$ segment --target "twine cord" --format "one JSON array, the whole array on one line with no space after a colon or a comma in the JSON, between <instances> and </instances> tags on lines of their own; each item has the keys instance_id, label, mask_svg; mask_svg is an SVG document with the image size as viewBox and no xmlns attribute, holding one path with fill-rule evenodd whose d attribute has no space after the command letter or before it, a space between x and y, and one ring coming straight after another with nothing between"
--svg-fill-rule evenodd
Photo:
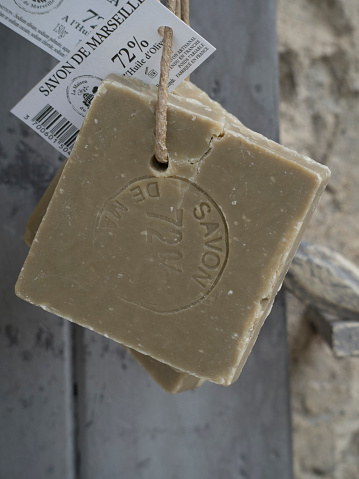
<instances>
[{"instance_id":1,"label":"twine cord","mask_svg":"<svg viewBox=\"0 0 359 479\"><path fill-rule=\"evenodd\" d=\"M168 155L166 143L167 129L167 113L168 91L168 86L170 66L172 53L172 48L173 32L172 28L165 26L164 28L163 43L163 49L161 58L160 77L158 92L158 100L156 110L156 131L155 156L158 162L163 163L168 163ZM166 5L167 7L172 13L176 13L185 23L189 24L189 0L167 0Z\"/></svg>"},{"instance_id":2,"label":"twine cord","mask_svg":"<svg viewBox=\"0 0 359 479\"><path fill-rule=\"evenodd\" d=\"M183 22L184 22L188 25L190 25L189 6L189 0L178 0L181 5L181 18Z\"/></svg>"}]
</instances>

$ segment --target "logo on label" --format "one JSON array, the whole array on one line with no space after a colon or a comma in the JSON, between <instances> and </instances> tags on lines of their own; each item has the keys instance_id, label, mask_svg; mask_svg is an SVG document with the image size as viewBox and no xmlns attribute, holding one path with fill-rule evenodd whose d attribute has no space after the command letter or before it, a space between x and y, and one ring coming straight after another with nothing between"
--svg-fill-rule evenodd
<instances>
[{"instance_id":1,"label":"logo on label","mask_svg":"<svg viewBox=\"0 0 359 479\"><path fill-rule=\"evenodd\" d=\"M15 4L19 6L22 9L29 13L40 14L48 13L50 11L58 7L64 0L14 0Z\"/></svg>"},{"instance_id":2,"label":"logo on label","mask_svg":"<svg viewBox=\"0 0 359 479\"><path fill-rule=\"evenodd\" d=\"M199 303L208 296L218 283L227 263L228 255L228 227L224 216L218 205L202 188L186 179L178 177L143 177L134 180L122 188L106 201L99 212L94 240L109 266L106 275L109 287L123 300L159 313L175 313L191 307Z\"/></svg>"},{"instance_id":3,"label":"logo on label","mask_svg":"<svg viewBox=\"0 0 359 479\"><path fill-rule=\"evenodd\" d=\"M67 88L66 92L68 100L74 110L79 114L85 118L86 114L102 80L101 78L90 75L82 75L84 76L79 76L73 79L71 83Z\"/></svg>"}]
</instances>

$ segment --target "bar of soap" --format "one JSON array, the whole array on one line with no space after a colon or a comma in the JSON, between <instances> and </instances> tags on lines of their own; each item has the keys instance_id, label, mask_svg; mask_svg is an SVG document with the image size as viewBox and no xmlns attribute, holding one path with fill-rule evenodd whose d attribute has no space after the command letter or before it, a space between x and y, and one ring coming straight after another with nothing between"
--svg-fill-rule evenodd
<instances>
[{"instance_id":1,"label":"bar of soap","mask_svg":"<svg viewBox=\"0 0 359 479\"><path fill-rule=\"evenodd\" d=\"M163 389L173 394L196 388L202 385L204 380L183 372L177 371L169 366L150 357L128 348L130 353L146 370L157 382ZM27 243L30 247L45 214L63 170L65 161L55 175L49 186L28 220L24 238ZM216 102L211 99L207 94L190 82L186 81L179 85L175 91L175 94L198 101L208 108L215 111L218 116L228 117L229 120L233 120L229 114Z\"/></svg>"},{"instance_id":2,"label":"bar of soap","mask_svg":"<svg viewBox=\"0 0 359 479\"><path fill-rule=\"evenodd\" d=\"M128 348L130 353L146 370L157 382L163 389L173 394L196 388L202 385L204 381L203 379L178 371L165 364L158 361L148 356ZM24 240L30 247L40 224L45 214L63 170L65 163L59 169L27 222ZM223 109L221 105L211 99L207 94L190 82L186 81L181 83L173 93L199 102L208 109L214 111L219 118L223 116L226 121L239 124L238 120Z\"/></svg>"},{"instance_id":3,"label":"bar of soap","mask_svg":"<svg viewBox=\"0 0 359 479\"><path fill-rule=\"evenodd\" d=\"M176 370L165 364L155 360L149 356L140 353L130 348L127 348L133 357L137 360L158 383L165 390L173 394L196 388L203 384L204 380L196 377ZM30 247L34 238L52 197L62 173L65 163L59 169L30 217L26 226L25 240ZM207 94L190 82L187 81L180 84L174 92L176 94L199 102L208 109L214 111L219 118L223 116L225 120L230 122L239 123L237 119L224 110L223 107L211 99Z\"/></svg>"},{"instance_id":4,"label":"bar of soap","mask_svg":"<svg viewBox=\"0 0 359 479\"><path fill-rule=\"evenodd\" d=\"M137 351L128 348L128 350L134 358L157 382L163 389L173 394L191 389L197 388L203 384L204 380L188 374L176 370L171 367ZM62 166L57 172L46 191L31 215L26 226L25 239L26 243L30 246L42 221L62 173L65 163L65 161ZM190 82L187 81L180 84L177 88L174 93L189 99L199 102L207 108L207 111L214 111L219 118L223 116L225 120L238 123L239 121L223 109L223 107L211 99L207 94Z\"/></svg>"},{"instance_id":5,"label":"bar of soap","mask_svg":"<svg viewBox=\"0 0 359 479\"><path fill-rule=\"evenodd\" d=\"M229 385L237 378L271 307L306 225L329 178L329 170L254 133L239 124L227 125L223 116L193 100L174 95L169 98L168 144L170 164L167 170L159 169L153 161L156 90L131 79L112 76L103 83L93 101L78 139L33 243L17 284L16 293L24 299L96 331L178 370L220 384Z\"/></svg>"}]
</instances>

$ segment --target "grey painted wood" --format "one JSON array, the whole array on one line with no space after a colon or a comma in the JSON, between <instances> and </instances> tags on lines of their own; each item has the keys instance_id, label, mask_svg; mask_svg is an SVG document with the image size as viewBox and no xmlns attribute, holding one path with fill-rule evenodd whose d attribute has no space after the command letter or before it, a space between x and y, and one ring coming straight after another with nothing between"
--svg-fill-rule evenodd
<instances>
[{"instance_id":1,"label":"grey painted wood","mask_svg":"<svg viewBox=\"0 0 359 479\"><path fill-rule=\"evenodd\" d=\"M61 161L55 152L7 111L53 66L50 57L0 25L0 42L8 48L1 50L2 80L0 111L0 180L1 216L0 371L0 478L40 477L102 479L118 477L133 478L201 479L242 478L291 478L291 458L286 335L283 299L280 295L238 382L229 388L207 384L200 389L173 397L162 391L144 371L116 344L88 331L72 327L67 323L16 299L13 293L13 286L27 250L21 239L26 219ZM223 5L197 0L191 4L193 26L217 46L218 52L192 79L250 127L276 139L278 135L278 98L274 0L229 0ZM73 359L71 353L72 333L77 347ZM76 377L75 402L72 395L72 377Z\"/></svg>"},{"instance_id":2,"label":"grey painted wood","mask_svg":"<svg viewBox=\"0 0 359 479\"><path fill-rule=\"evenodd\" d=\"M42 311L16 298L14 291L14 285L28 250L23 240L24 228L29 215L60 163L58 155L8 111L54 66L50 57L28 42L0 24L1 99L0 104L0 331L0 479L48 478L69 479L74 477L72 390L72 360L69 324Z\"/></svg>"},{"instance_id":3,"label":"grey painted wood","mask_svg":"<svg viewBox=\"0 0 359 479\"><path fill-rule=\"evenodd\" d=\"M291 477L291 441L290 430L286 331L283 298L280 294L238 382L229 388L208 384L197 390L186 392L174 397L162 391L144 371L118 345L89 331L77 330L76 376L78 380L78 473L82 479L111 479L115 477L155 479L159 478L174 479L228 479L235 478L274 479ZM193 77L194 82L201 86L250 127L278 140L278 78L275 24L275 0L229 0L223 3L197 0L191 3L192 25L219 50Z\"/></svg>"},{"instance_id":4,"label":"grey painted wood","mask_svg":"<svg viewBox=\"0 0 359 479\"><path fill-rule=\"evenodd\" d=\"M228 389L208 383L199 389L172 396L163 391L159 387L120 346L97 335L86 332L82 338L84 351L79 367L81 381L78 407L80 422L80 477L110 479L115 477L156 479L164 477L170 479L230 479L235 478L272 479L291 478L291 453L288 410L287 371L285 352L286 335L284 325L284 308L281 299L276 303L272 314L265 325L254 349L239 380Z\"/></svg>"}]
</instances>

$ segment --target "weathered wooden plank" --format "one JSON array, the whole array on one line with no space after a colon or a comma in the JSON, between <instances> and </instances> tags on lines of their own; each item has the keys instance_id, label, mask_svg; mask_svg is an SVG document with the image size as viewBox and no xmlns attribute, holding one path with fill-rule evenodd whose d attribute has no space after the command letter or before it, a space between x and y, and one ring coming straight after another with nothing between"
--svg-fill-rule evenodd
<instances>
[{"instance_id":1,"label":"weathered wooden plank","mask_svg":"<svg viewBox=\"0 0 359 479\"><path fill-rule=\"evenodd\" d=\"M14 285L28 250L23 240L23 235L27 219L60 163L59 155L40 138L9 113L10 108L26 94L52 67L54 63L49 56L0 24L0 44L7 47L0 50L1 79L0 126L0 363L0 478L50 478L69 479L74 478L72 392L72 360L69 324L16 298L14 291Z\"/></svg>"},{"instance_id":2,"label":"weathered wooden plank","mask_svg":"<svg viewBox=\"0 0 359 479\"><path fill-rule=\"evenodd\" d=\"M162 391L119 345L88 331L77 330L77 346L76 375L78 379L79 477L86 479L122 477L151 478L159 477L196 479L247 478L264 479L291 478L291 445L289 411L286 331L283 298L280 294L271 315L266 324L238 382L229 388L206 384L202 388L173 397ZM218 52L193 77L193 81L203 88L250 127L273 138L278 139L278 82L274 0L227 0L225 8L216 2L197 1L191 3L192 25L218 48Z\"/></svg>"},{"instance_id":3,"label":"weathered wooden plank","mask_svg":"<svg viewBox=\"0 0 359 479\"><path fill-rule=\"evenodd\" d=\"M174 479L188 478L225 479L235 477L268 478L291 477L288 399L285 388L287 377L286 363L277 351L286 340L285 328L277 327L278 323L283 323L283 303L277 301L272 314L265 326L238 382L228 389L208 383L197 390L171 396L161 390L154 382L119 345L95 334L86 333L84 340L84 355L79 368L82 372L79 387L80 444L81 448L80 477L109 479L117 476L150 478L163 477Z\"/></svg>"}]
</instances>

